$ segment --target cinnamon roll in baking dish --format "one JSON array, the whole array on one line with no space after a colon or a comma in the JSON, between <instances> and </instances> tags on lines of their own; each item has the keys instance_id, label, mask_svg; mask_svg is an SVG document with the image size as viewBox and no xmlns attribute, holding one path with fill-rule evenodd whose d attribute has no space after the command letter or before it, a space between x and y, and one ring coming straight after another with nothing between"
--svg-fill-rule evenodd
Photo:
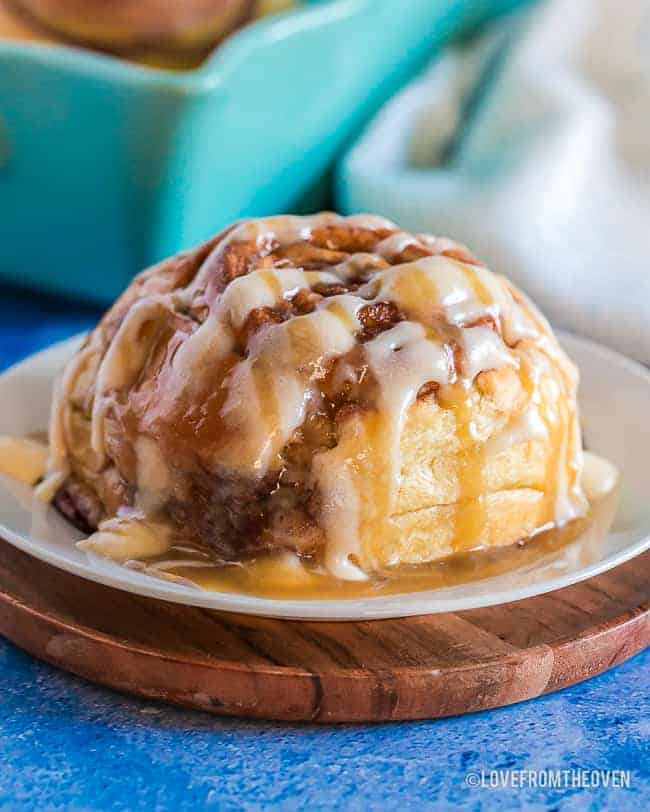
<instances>
[{"instance_id":1,"label":"cinnamon roll in baking dish","mask_svg":"<svg viewBox=\"0 0 650 812\"><path fill-rule=\"evenodd\" d=\"M210 546L221 559L238 560L260 551L288 549L321 558L329 573L349 580L399 565L427 562L464 550L511 544L586 513L580 482L582 455L576 405L577 374L537 309L505 279L489 271L462 246L447 239L403 232L384 218L366 215L347 217L326 213L310 217L281 216L238 223L198 248L165 261L141 274L108 312L64 372L57 391L51 423L51 472L58 486L54 502L71 520L89 529L140 520L151 538L169 535Z\"/></svg>"},{"instance_id":2,"label":"cinnamon roll in baking dish","mask_svg":"<svg viewBox=\"0 0 650 812\"><path fill-rule=\"evenodd\" d=\"M292 0L0 0L0 38L47 42L51 44L82 46L112 53L128 59L164 68L195 68L227 36L257 17L283 10L292 5Z\"/></svg>"}]
</instances>

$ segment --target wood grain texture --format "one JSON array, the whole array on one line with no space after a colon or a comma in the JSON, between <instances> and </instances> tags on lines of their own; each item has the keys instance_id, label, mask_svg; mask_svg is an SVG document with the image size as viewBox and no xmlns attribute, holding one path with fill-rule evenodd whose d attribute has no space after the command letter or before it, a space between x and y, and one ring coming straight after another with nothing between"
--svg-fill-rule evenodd
<instances>
[{"instance_id":1,"label":"wood grain texture","mask_svg":"<svg viewBox=\"0 0 650 812\"><path fill-rule=\"evenodd\" d=\"M323 722L432 718L492 708L532 698L587 679L627 659L650 643L650 552L594 579L537 598L477 610L390 620L339 623L286 621L222 613L153 600L88 582L33 559L6 543L0 543L0 633L33 655L90 680L129 693L221 714L280 720L311 720Z\"/></svg>"}]
</instances>

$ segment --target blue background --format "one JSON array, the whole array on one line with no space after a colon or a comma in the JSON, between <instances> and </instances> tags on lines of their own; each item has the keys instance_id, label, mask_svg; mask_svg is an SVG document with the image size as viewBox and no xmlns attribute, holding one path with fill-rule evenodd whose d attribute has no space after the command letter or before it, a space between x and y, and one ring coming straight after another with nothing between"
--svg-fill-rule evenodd
<instances>
[{"instance_id":1,"label":"blue background","mask_svg":"<svg viewBox=\"0 0 650 812\"><path fill-rule=\"evenodd\" d=\"M93 686L36 661L0 639L0 809L130 810L143 809L300 809L448 809L457 806L467 809L641 810L650 808L650 650L590 682L542 699L486 713L431 722L321 727L310 725L265 724L223 719L131 699ZM93 309L5 290L0 301L0 369L39 349L92 325L98 314ZM630 769L632 789L471 789L466 786L466 774L482 769Z\"/></svg>"}]
</instances>

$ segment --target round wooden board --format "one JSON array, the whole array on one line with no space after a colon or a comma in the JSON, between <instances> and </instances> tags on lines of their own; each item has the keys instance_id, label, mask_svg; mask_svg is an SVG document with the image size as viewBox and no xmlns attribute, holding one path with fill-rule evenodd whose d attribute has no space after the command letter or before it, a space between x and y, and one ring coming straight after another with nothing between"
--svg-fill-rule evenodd
<instances>
[{"instance_id":1,"label":"round wooden board","mask_svg":"<svg viewBox=\"0 0 650 812\"><path fill-rule=\"evenodd\" d=\"M44 564L5 543L0 543L0 633L33 655L90 680L118 690L215 713L266 719L329 722L432 718L492 708L532 698L587 679L617 665L650 643L650 552L596 578L556 592L518 602L476 610L392 620L330 623L275 620L222 613L153 600L92 583Z\"/></svg>"}]
</instances>

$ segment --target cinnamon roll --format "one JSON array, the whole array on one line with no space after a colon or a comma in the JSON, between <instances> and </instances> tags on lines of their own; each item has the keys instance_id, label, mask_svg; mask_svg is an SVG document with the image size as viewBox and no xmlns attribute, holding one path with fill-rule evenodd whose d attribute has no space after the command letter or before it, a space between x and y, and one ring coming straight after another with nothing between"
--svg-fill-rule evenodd
<instances>
[{"instance_id":1,"label":"cinnamon roll","mask_svg":"<svg viewBox=\"0 0 650 812\"><path fill-rule=\"evenodd\" d=\"M253 18L257 9L255 0L110 0L0 0L20 16L25 24L70 42L134 57L142 56L207 53L215 44L238 27Z\"/></svg>"},{"instance_id":2,"label":"cinnamon roll","mask_svg":"<svg viewBox=\"0 0 650 812\"><path fill-rule=\"evenodd\" d=\"M287 549L319 558L333 576L354 580L404 564L430 562L456 552L525 541L540 530L584 515L588 505L581 489L582 446L576 406L577 372L558 344L546 320L519 290L479 262L465 247L445 238L406 233L380 216L321 214L309 217L280 216L237 223L197 248L162 262L139 275L91 333L60 379L52 412L50 471L58 488L54 502L80 527L118 531L123 521L147 522L167 535L208 546L223 560L240 560L263 551Z\"/></svg>"}]
</instances>

